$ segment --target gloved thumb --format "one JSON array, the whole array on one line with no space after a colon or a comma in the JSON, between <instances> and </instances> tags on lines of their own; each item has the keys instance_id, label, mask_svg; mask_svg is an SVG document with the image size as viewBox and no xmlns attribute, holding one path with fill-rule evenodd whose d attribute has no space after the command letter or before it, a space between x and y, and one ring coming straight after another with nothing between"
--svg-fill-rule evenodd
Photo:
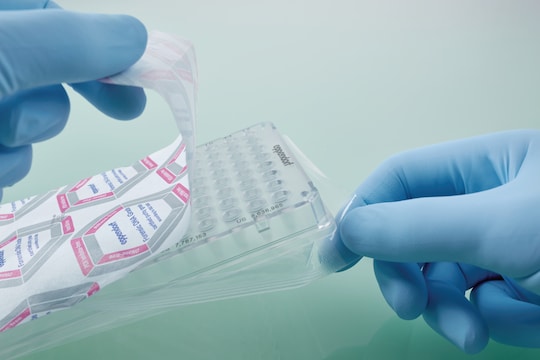
<instances>
[{"instance_id":1,"label":"gloved thumb","mask_svg":"<svg viewBox=\"0 0 540 360\"><path fill-rule=\"evenodd\" d=\"M486 269L513 276L526 276L534 269L523 262L516 262L515 259L528 259L527 254L530 249L517 243L514 239L527 238L519 233L527 231L522 224L536 221L532 215L524 213L523 199L517 199L512 189L515 184L508 184L495 188L475 193L452 196L428 197L368 205L350 210L343 219L340 229L340 235L345 246L356 254L382 260L400 262L424 262L447 261L468 263Z\"/></svg>"},{"instance_id":2,"label":"gloved thumb","mask_svg":"<svg viewBox=\"0 0 540 360\"><path fill-rule=\"evenodd\" d=\"M54 10L32 10L0 12L0 98L31 88L64 83L76 83L90 81L112 75L124 70L138 60L145 50L147 38L146 30L143 24L135 18L124 15L86 14L53 9Z\"/></svg>"}]
</instances>

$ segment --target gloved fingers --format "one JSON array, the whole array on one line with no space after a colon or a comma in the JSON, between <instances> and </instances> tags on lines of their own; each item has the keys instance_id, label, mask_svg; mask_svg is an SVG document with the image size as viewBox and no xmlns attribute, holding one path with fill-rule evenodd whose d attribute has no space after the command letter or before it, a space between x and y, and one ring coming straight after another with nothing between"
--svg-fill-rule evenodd
<instances>
[{"instance_id":1,"label":"gloved fingers","mask_svg":"<svg viewBox=\"0 0 540 360\"><path fill-rule=\"evenodd\" d=\"M514 298L519 299L526 302L535 304L540 306L540 295L537 293L530 290L538 290L538 285L534 286L529 282L536 276L539 274L533 274L530 278L522 279L517 279L511 278L507 276L503 276L506 285L512 292ZM536 279L535 284L539 283Z\"/></svg>"},{"instance_id":2,"label":"gloved fingers","mask_svg":"<svg viewBox=\"0 0 540 360\"><path fill-rule=\"evenodd\" d=\"M330 271L335 272L339 272L347 270L356 264L363 257L350 250L342 241L339 229L340 223L344 214L345 214L348 209L347 205L337 213L336 218L338 229L334 232L333 236L320 243L319 258L322 264Z\"/></svg>"},{"instance_id":3,"label":"gloved fingers","mask_svg":"<svg viewBox=\"0 0 540 360\"><path fill-rule=\"evenodd\" d=\"M428 296L426 284L421 269L419 265L415 263L399 263L374 260L374 270L377 281L384 298L389 305L396 313L401 318L408 320L416 318L423 313L427 305Z\"/></svg>"},{"instance_id":4,"label":"gloved fingers","mask_svg":"<svg viewBox=\"0 0 540 360\"><path fill-rule=\"evenodd\" d=\"M145 106L146 98L143 90L139 88L106 84L96 81L90 81L77 84L73 84L73 88L80 93L91 103L107 115L119 119L131 119L136 117L141 114ZM15 0L17 1L6 0L0 4L0 10L20 10L41 9L45 8L50 9L59 9L60 7L52 1L46 0Z\"/></svg>"},{"instance_id":5,"label":"gloved fingers","mask_svg":"<svg viewBox=\"0 0 540 360\"><path fill-rule=\"evenodd\" d=\"M9 96L0 101L0 144L9 147L16 147L30 144L48 139L58 134L64 127L67 121L69 115L70 107L69 99L64 89L61 85L54 85L21 91L15 95Z\"/></svg>"},{"instance_id":6,"label":"gloved fingers","mask_svg":"<svg viewBox=\"0 0 540 360\"><path fill-rule=\"evenodd\" d=\"M468 301L464 295L466 289L473 285L469 281L484 278L490 278L492 273L478 268L468 267L473 273L469 274L457 263L440 262L442 263L430 263L425 266L424 271L429 299L423 317L427 324L438 333L465 352L471 354L476 353L484 349L489 340L489 330L482 316L475 306Z\"/></svg>"},{"instance_id":7,"label":"gloved fingers","mask_svg":"<svg viewBox=\"0 0 540 360\"><path fill-rule=\"evenodd\" d=\"M341 240L353 253L382 260L400 262L426 262L447 261L468 263L486 269L513 276L522 271L526 273L539 264L525 248L505 239L527 238L527 233L531 231L528 222L534 222L535 215L523 213L517 210L524 206L508 184L497 188L477 193L458 196L420 198L403 201L376 204L352 209L345 216L340 225ZM522 255L524 260L529 259L528 263L517 263L514 259ZM504 255L512 252L516 256L512 258ZM519 219L514 219L517 214L521 214Z\"/></svg>"},{"instance_id":8,"label":"gloved fingers","mask_svg":"<svg viewBox=\"0 0 540 360\"><path fill-rule=\"evenodd\" d=\"M501 275L494 272L471 265L463 263L445 262L439 262L435 263L429 263L424 266L423 271L425 278L432 281L443 281L451 284L463 294L469 289L472 288L482 282L493 280L498 280L503 279Z\"/></svg>"},{"instance_id":9,"label":"gloved fingers","mask_svg":"<svg viewBox=\"0 0 540 360\"><path fill-rule=\"evenodd\" d=\"M429 146L400 153L383 162L357 189L350 208L384 202L390 202L421 197L448 196L477 192L493 188L510 181L516 177L527 154L533 137L538 136L537 132L516 130L508 132L498 133L453 141Z\"/></svg>"},{"instance_id":10,"label":"gloved fingers","mask_svg":"<svg viewBox=\"0 0 540 360\"><path fill-rule=\"evenodd\" d=\"M146 48L147 34L143 24L133 17L121 15L84 14L55 9L45 11L41 10L7 11L0 13L0 84L0 98L24 89L67 82L74 83L84 82L102 78L115 74L127 68L140 58Z\"/></svg>"},{"instance_id":11,"label":"gloved fingers","mask_svg":"<svg viewBox=\"0 0 540 360\"><path fill-rule=\"evenodd\" d=\"M144 110L146 103L146 95L142 88L130 86L124 86L112 84L108 84L97 81L91 81L82 83L72 84L73 89L85 97L88 101L105 114L111 117L122 120L127 120L132 119L140 115Z\"/></svg>"},{"instance_id":12,"label":"gloved fingers","mask_svg":"<svg viewBox=\"0 0 540 360\"><path fill-rule=\"evenodd\" d=\"M487 245L489 237L512 238L531 230L526 226L516 230L517 224L530 223L529 219L522 218L513 220L524 206L510 189L516 189L515 180L538 133L533 131L510 131L435 145L398 154L384 163L359 186L347 205L342 211L343 217L339 219L339 239L353 252L361 256L368 256L387 261L409 262L453 261L470 263L499 272L512 271L514 276L525 276L534 270L532 266L536 259L531 260L528 269L499 255L507 249ZM502 245L509 246L511 242L503 240Z\"/></svg>"},{"instance_id":13,"label":"gloved fingers","mask_svg":"<svg viewBox=\"0 0 540 360\"><path fill-rule=\"evenodd\" d=\"M519 299L509 286L502 280L497 281L491 281L483 283L473 289L471 293L471 300L476 306L488 325L491 338L498 342L514 346L529 347L540 347L540 306Z\"/></svg>"},{"instance_id":14,"label":"gloved fingers","mask_svg":"<svg viewBox=\"0 0 540 360\"><path fill-rule=\"evenodd\" d=\"M475 202L466 200L463 196L447 197L423 198L402 201L376 204L351 209L344 217L340 225L340 236L345 245L352 251L360 255L388 261L405 262L424 262L450 260L450 256L455 257L461 255L455 251L462 253L473 248L475 238L470 235L479 232L474 230L478 223L471 220L468 204ZM464 229L471 233L464 237Z\"/></svg>"},{"instance_id":15,"label":"gloved fingers","mask_svg":"<svg viewBox=\"0 0 540 360\"><path fill-rule=\"evenodd\" d=\"M454 287L450 284L444 282L430 281L427 283L429 295L429 301L426 310L423 315L424 319L429 326L442 336L465 352L471 354L477 353L484 349L489 340L489 331L481 316L473 305Z\"/></svg>"},{"instance_id":16,"label":"gloved fingers","mask_svg":"<svg viewBox=\"0 0 540 360\"><path fill-rule=\"evenodd\" d=\"M321 242L319 249L319 260L328 271L333 272L341 272L347 270L356 264L362 257L347 248L341 240L337 230L331 238Z\"/></svg>"},{"instance_id":17,"label":"gloved fingers","mask_svg":"<svg viewBox=\"0 0 540 360\"><path fill-rule=\"evenodd\" d=\"M13 148L0 146L0 188L12 185L24 177L29 171L32 159L32 149L30 145L27 145Z\"/></svg>"},{"instance_id":18,"label":"gloved fingers","mask_svg":"<svg viewBox=\"0 0 540 360\"><path fill-rule=\"evenodd\" d=\"M22 10L35 9L56 8L60 8L57 4L52 1L48 0L3 0L0 3L0 10Z\"/></svg>"}]
</instances>

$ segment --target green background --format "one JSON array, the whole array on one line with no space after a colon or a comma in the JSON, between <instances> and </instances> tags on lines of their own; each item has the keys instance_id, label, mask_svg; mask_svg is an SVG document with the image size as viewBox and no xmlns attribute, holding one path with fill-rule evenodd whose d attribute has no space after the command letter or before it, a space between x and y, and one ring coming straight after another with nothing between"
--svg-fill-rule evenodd
<instances>
[{"instance_id":1,"label":"green background","mask_svg":"<svg viewBox=\"0 0 540 360\"><path fill-rule=\"evenodd\" d=\"M385 158L402 150L458 138L508 129L540 127L540 3L536 1L491 1L289 0L255 1L165 0L141 1L73 0L59 3L66 8L88 12L125 13L139 17L149 28L177 34L193 41L197 51L200 84L196 142L202 143L262 121L273 121L328 177L324 199L335 211L353 189ZM420 320L402 321L390 311L379 292L369 260L364 260L351 270L322 279L300 289L182 307L159 313L152 311L131 323L92 329L55 338L33 339L28 327L20 327L0 336L0 346L24 355L21 359L318 359L395 359L424 358L453 359L538 359L540 350L515 348L491 342L481 354L468 357L439 337ZM71 120L64 132L56 138L36 146L34 163L30 176L6 192L5 202L40 193L110 168L128 164L171 142L177 133L166 104L154 94L149 94L148 108L141 118L130 122L114 121L103 116L73 93ZM38 321L54 323L56 314Z\"/></svg>"}]
</instances>

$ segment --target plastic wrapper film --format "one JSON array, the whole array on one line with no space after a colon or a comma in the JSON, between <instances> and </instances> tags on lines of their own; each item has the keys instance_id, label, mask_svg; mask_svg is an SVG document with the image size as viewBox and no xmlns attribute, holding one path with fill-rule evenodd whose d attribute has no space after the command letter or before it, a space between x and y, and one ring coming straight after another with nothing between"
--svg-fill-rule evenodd
<instances>
[{"instance_id":1,"label":"plastic wrapper film","mask_svg":"<svg viewBox=\"0 0 540 360\"><path fill-rule=\"evenodd\" d=\"M146 53L131 69L104 81L153 89L166 99L181 133L172 144L130 166L114 169L39 196L0 206L0 295L2 299L0 314L0 358L8 359L84 337L133 321L158 314L172 307L231 297L299 287L337 270L336 265L327 263L320 257L318 244L335 232L335 222L306 172L315 170L287 139L283 138L271 123L258 124L195 148L194 129L197 80L194 52L191 43L163 33L151 32Z\"/></svg>"}]
</instances>

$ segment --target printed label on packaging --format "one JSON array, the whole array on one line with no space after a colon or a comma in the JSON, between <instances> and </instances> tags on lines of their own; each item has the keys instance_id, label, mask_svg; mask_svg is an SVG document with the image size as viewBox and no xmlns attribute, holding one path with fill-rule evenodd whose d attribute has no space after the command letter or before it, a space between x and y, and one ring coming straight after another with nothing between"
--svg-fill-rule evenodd
<instances>
[{"instance_id":1,"label":"printed label on packaging","mask_svg":"<svg viewBox=\"0 0 540 360\"><path fill-rule=\"evenodd\" d=\"M57 200L58 206L61 212L65 212L74 207L81 207L86 206L116 198L133 186L137 184L140 179L150 169L142 164L135 164L134 166L114 169L89 178L84 179L75 184L68 190L57 195Z\"/></svg>"},{"instance_id":2,"label":"printed label on packaging","mask_svg":"<svg viewBox=\"0 0 540 360\"><path fill-rule=\"evenodd\" d=\"M62 236L70 234L75 230L70 216L63 218L60 222L52 223L48 222L22 229L12 234L0 242L0 288L11 286L20 285L39 269L40 259L47 255L49 251L56 246L58 241Z\"/></svg>"},{"instance_id":3,"label":"printed label on packaging","mask_svg":"<svg viewBox=\"0 0 540 360\"><path fill-rule=\"evenodd\" d=\"M153 256L173 246L187 231L190 216L185 216L190 209L189 198L188 160L192 158L194 148L193 125L195 114L196 69L193 48L189 42L158 32L150 32L146 51L136 64L125 71L100 81L114 84L141 87L156 90L169 105L180 133L173 143L141 159L130 166L115 168L47 193L0 206L0 305L0 331L6 330L50 312L70 307L93 294L103 287L125 276ZM158 75L168 73L166 80Z\"/></svg>"},{"instance_id":4,"label":"printed label on packaging","mask_svg":"<svg viewBox=\"0 0 540 360\"><path fill-rule=\"evenodd\" d=\"M34 196L30 197L20 200L0 205L0 226L4 225L13 221L17 218L21 218L25 214L32 211L35 208L40 206L47 200L52 197L55 191L51 191L41 196Z\"/></svg>"},{"instance_id":5,"label":"printed label on packaging","mask_svg":"<svg viewBox=\"0 0 540 360\"><path fill-rule=\"evenodd\" d=\"M21 303L14 311L4 318L0 320L0 332L10 329L20 324L52 313L52 312L70 307L91 296L101 289L97 282L87 283L79 285L34 295L28 298L28 300Z\"/></svg>"},{"instance_id":6,"label":"printed label on packaging","mask_svg":"<svg viewBox=\"0 0 540 360\"><path fill-rule=\"evenodd\" d=\"M185 144L182 144L172 156L170 157L165 166L157 170L157 174L166 182L169 184L173 183L187 171L187 165L185 148Z\"/></svg>"},{"instance_id":7,"label":"printed label on packaging","mask_svg":"<svg viewBox=\"0 0 540 360\"><path fill-rule=\"evenodd\" d=\"M4 318L0 320L0 332L2 332L15 327L30 317L31 313L26 301L21 302L15 309Z\"/></svg>"},{"instance_id":8,"label":"printed label on packaging","mask_svg":"<svg viewBox=\"0 0 540 360\"><path fill-rule=\"evenodd\" d=\"M171 191L166 192L162 198L150 199L134 204L129 204L117 207L102 217L97 219L81 236L77 236L71 240L71 245L76 258L82 272L86 276L94 276L105 272L117 270L133 264L148 256L161 244L166 228L172 224L178 215L183 213L186 202L189 198L189 190L178 183ZM178 190L180 185L184 191Z\"/></svg>"}]
</instances>

